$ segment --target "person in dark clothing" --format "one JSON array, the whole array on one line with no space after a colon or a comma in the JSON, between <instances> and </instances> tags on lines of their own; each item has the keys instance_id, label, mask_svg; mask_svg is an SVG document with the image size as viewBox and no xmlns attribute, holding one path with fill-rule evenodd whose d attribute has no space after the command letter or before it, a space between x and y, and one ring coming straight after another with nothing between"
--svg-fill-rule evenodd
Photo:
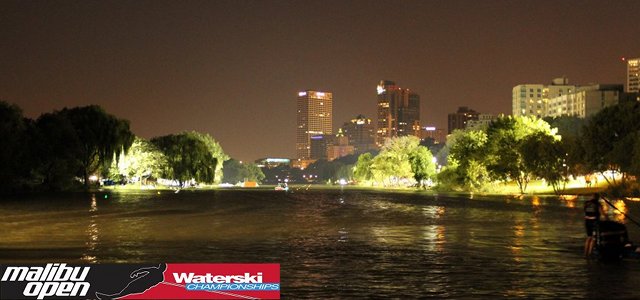
<instances>
[{"instance_id":1,"label":"person in dark clothing","mask_svg":"<svg viewBox=\"0 0 640 300\"><path fill-rule=\"evenodd\" d=\"M587 236L585 243L585 256L589 256L593 249L595 243L595 239L594 234L597 225L601 215L604 215L602 206L599 201L601 196L596 192L590 200L585 201L584 206L584 211L585 225Z\"/></svg>"}]
</instances>

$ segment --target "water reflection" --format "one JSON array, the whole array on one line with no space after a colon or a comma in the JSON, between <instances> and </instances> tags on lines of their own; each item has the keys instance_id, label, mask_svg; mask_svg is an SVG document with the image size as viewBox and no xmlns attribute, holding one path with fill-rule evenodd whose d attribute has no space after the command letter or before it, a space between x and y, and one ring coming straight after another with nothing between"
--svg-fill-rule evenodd
<instances>
[{"instance_id":1,"label":"water reflection","mask_svg":"<svg viewBox=\"0 0 640 300\"><path fill-rule=\"evenodd\" d=\"M348 237L349 233L346 229L347 228L341 228L338 232L339 235L338 242L346 242L348 241Z\"/></svg>"},{"instance_id":2,"label":"water reflection","mask_svg":"<svg viewBox=\"0 0 640 300\"><path fill-rule=\"evenodd\" d=\"M97 200L95 194L92 194L89 212L91 213L88 226L86 232L88 237L86 243L86 252L82 254L81 260L91 263L97 263L98 259L96 253L99 241L99 236L100 232L97 221L97 214L98 209Z\"/></svg>"},{"instance_id":3,"label":"water reflection","mask_svg":"<svg viewBox=\"0 0 640 300\"><path fill-rule=\"evenodd\" d=\"M476 194L473 200L446 195L435 197L414 193L385 193L353 191L309 190L292 193L226 191L163 193L112 194L108 201L97 195L85 195L78 201L59 202L43 201L11 206L0 203L0 227L8 229L0 243L0 262L17 261L119 262L162 261L195 262L272 262L281 264L283 298L300 299L400 298L405 299L428 298L580 298L608 295L592 291L601 290L627 298L640 298L640 268L635 260L604 268L581 257L584 234L582 209L575 198L517 196L503 197ZM640 213L640 202L615 203L620 209L632 215ZM631 240L638 240L640 232L636 226L628 226Z\"/></svg>"},{"instance_id":4,"label":"water reflection","mask_svg":"<svg viewBox=\"0 0 640 300\"><path fill-rule=\"evenodd\" d=\"M521 255L523 239L525 235L525 229L524 225L520 224L517 224L512 227L513 233L513 238L514 236L512 243L509 247L510 250L514 261L518 262L522 261L521 260L520 254Z\"/></svg>"},{"instance_id":5,"label":"water reflection","mask_svg":"<svg viewBox=\"0 0 640 300\"><path fill-rule=\"evenodd\" d=\"M422 227L423 233L423 240L424 238L423 247L424 249L431 252L441 252L444 250L446 242L445 233L445 227L441 225L427 225Z\"/></svg>"},{"instance_id":6,"label":"water reflection","mask_svg":"<svg viewBox=\"0 0 640 300\"><path fill-rule=\"evenodd\" d=\"M623 200L618 199L616 200L607 201L609 205L604 206L605 213L607 214L608 218L615 221L624 223L626 212L627 214L627 208L625 203Z\"/></svg>"},{"instance_id":7,"label":"water reflection","mask_svg":"<svg viewBox=\"0 0 640 300\"><path fill-rule=\"evenodd\" d=\"M532 205L536 208L540 208L541 204L540 201L540 197L536 195L532 197L532 202L531 200Z\"/></svg>"},{"instance_id":8,"label":"water reflection","mask_svg":"<svg viewBox=\"0 0 640 300\"><path fill-rule=\"evenodd\" d=\"M578 198L577 195L560 195L559 198L560 200L564 201L565 206L570 208L574 208L576 207L576 203Z\"/></svg>"}]
</instances>

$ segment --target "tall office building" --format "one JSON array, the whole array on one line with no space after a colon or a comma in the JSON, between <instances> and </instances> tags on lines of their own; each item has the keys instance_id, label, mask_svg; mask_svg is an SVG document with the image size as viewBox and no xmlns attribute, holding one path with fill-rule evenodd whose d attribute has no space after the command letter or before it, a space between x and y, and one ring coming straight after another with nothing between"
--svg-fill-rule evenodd
<instances>
[{"instance_id":1,"label":"tall office building","mask_svg":"<svg viewBox=\"0 0 640 300\"><path fill-rule=\"evenodd\" d=\"M560 96L575 92L576 87L568 84L568 78L557 78L553 80L551 85L533 84L523 84L515 86L512 90L512 114L515 116L534 116L543 117L548 114L549 104L550 99Z\"/></svg>"},{"instance_id":2,"label":"tall office building","mask_svg":"<svg viewBox=\"0 0 640 300\"><path fill-rule=\"evenodd\" d=\"M324 134L320 135L315 135L310 137L310 156L309 158L313 160L326 159L328 158L327 153L330 146L334 144L335 140L334 135L330 134Z\"/></svg>"},{"instance_id":3,"label":"tall office building","mask_svg":"<svg viewBox=\"0 0 640 300\"><path fill-rule=\"evenodd\" d=\"M297 120L296 143L296 154L298 159L303 160L311 159L311 137L321 135L332 134L332 93L318 91L306 90L298 93L297 104Z\"/></svg>"},{"instance_id":4,"label":"tall office building","mask_svg":"<svg viewBox=\"0 0 640 300\"><path fill-rule=\"evenodd\" d=\"M583 118L588 117L598 112L608 106L614 105L629 98L623 92L623 86L620 84L594 84L583 86L573 85L569 85L567 78L559 78L553 80L552 84L547 86L539 84L524 84L513 87L513 116L536 116L542 118L546 117L575 116Z\"/></svg>"},{"instance_id":5,"label":"tall office building","mask_svg":"<svg viewBox=\"0 0 640 300\"><path fill-rule=\"evenodd\" d=\"M627 87L626 91L629 93L640 93L640 58L633 59L627 59Z\"/></svg>"},{"instance_id":6,"label":"tall office building","mask_svg":"<svg viewBox=\"0 0 640 300\"><path fill-rule=\"evenodd\" d=\"M376 143L381 146L386 138L410 135L419 135L420 127L420 98L418 94L412 92L408 89L399 88L393 81L382 80L377 87L377 139Z\"/></svg>"},{"instance_id":7,"label":"tall office building","mask_svg":"<svg viewBox=\"0 0 640 300\"><path fill-rule=\"evenodd\" d=\"M458 129L462 129L462 130L466 128L469 121L474 120L478 120L479 113L476 111L465 106L466 107L459 107L457 112L448 114L448 134L451 134L454 130Z\"/></svg>"},{"instance_id":8,"label":"tall office building","mask_svg":"<svg viewBox=\"0 0 640 300\"><path fill-rule=\"evenodd\" d=\"M541 117L576 116L582 118L588 117L594 115L604 108L610 106L618 104L622 99L624 101L623 84L593 84L585 86L578 86L570 93L557 96L549 99L547 113Z\"/></svg>"},{"instance_id":9,"label":"tall office building","mask_svg":"<svg viewBox=\"0 0 640 300\"><path fill-rule=\"evenodd\" d=\"M374 126L371 121L371 120L362 115L358 115L353 119L349 122L345 122L342 128L344 134L348 139L348 144L354 146L355 153L363 153L367 151L376 149L375 138L375 130Z\"/></svg>"}]
</instances>

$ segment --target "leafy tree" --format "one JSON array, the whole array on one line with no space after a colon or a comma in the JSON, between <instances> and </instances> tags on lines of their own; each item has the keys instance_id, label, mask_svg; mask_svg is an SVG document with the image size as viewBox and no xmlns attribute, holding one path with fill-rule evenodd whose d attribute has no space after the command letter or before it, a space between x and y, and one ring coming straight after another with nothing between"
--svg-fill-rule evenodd
<instances>
[{"instance_id":1,"label":"leafy tree","mask_svg":"<svg viewBox=\"0 0 640 300\"><path fill-rule=\"evenodd\" d=\"M353 179L354 177L354 164L341 164L338 169L336 173L335 180L339 180L343 179L349 181Z\"/></svg>"},{"instance_id":2,"label":"leafy tree","mask_svg":"<svg viewBox=\"0 0 640 300\"><path fill-rule=\"evenodd\" d=\"M359 156L357 161L353 169L353 175L356 180L361 181L370 181L373 177L372 169L373 157L372 153L364 153Z\"/></svg>"},{"instance_id":3,"label":"leafy tree","mask_svg":"<svg viewBox=\"0 0 640 300\"><path fill-rule=\"evenodd\" d=\"M610 183L616 184L615 176L610 179L605 176L605 171L610 170L621 172L623 176L623 182L626 178L626 174L634 171L634 155L630 155L631 150L637 144L638 134L640 130L640 102L627 102L605 108L592 117L585 128L582 140L586 165L588 170L592 172L601 172L605 179Z\"/></svg>"},{"instance_id":4,"label":"leafy tree","mask_svg":"<svg viewBox=\"0 0 640 300\"><path fill-rule=\"evenodd\" d=\"M1 143L0 152L0 190L16 188L20 179L27 175L28 168L24 165L26 162L23 146L26 140L26 135L28 124L23 118L21 109L15 105L7 104L9 103L0 100L0 139Z\"/></svg>"},{"instance_id":5,"label":"leafy tree","mask_svg":"<svg viewBox=\"0 0 640 300\"><path fill-rule=\"evenodd\" d=\"M413 179L413 174L409 160L409 154L417 148L419 144L419 139L413 136L404 136L387 139L380 152L373 160L371 168L374 179L378 182L381 182L385 185L397 185L404 179Z\"/></svg>"},{"instance_id":6,"label":"leafy tree","mask_svg":"<svg viewBox=\"0 0 640 300\"><path fill-rule=\"evenodd\" d=\"M544 179L551 184L556 194L558 194L564 189L564 185L568 180L567 178L568 174L566 168L566 152L558 136L553 136L540 131L526 137L520 146L520 151L523 157L526 169L534 175Z\"/></svg>"},{"instance_id":7,"label":"leafy tree","mask_svg":"<svg viewBox=\"0 0 640 300\"><path fill-rule=\"evenodd\" d=\"M306 170L312 174L317 175L318 180L325 182L334 182L340 179L338 172L345 164L341 162L336 160L332 161L328 161L325 159L320 159L315 162L309 165Z\"/></svg>"},{"instance_id":8,"label":"leafy tree","mask_svg":"<svg viewBox=\"0 0 640 300\"><path fill-rule=\"evenodd\" d=\"M253 181L260 183L265 179L265 175L260 168L259 166L254 163L247 163L249 164L245 164L245 168L247 171L247 176L248 180Z\"/></svg>"},{"instance_id":9,"label":"leafy tree","mask_svg":"<svg viewBox=\"0 0 640 300\"><path fill-rule=\"evenodd\" d=\"M521 193L524 193L532 176L531 172L528 168L521 152L521 145L523 141L527 136L540 132L551 135L555 135L555 130L552 131L548 123L535 117L515 117L509 116L499 118L491 123L487 130L487 169L492 177L505 181L510 179L516 181Z\"/></svg>"},{"instance_id":10,"label":"leafy tree","mask_svg":"<svg viewBox=\"0 0 640 300\"><path fill-rule=\"evenodd\" d=\"M128 150L134 140L134 136L129 129L129 121L117 118L107 113L101 107L94 105L82 107L66 108L59 112L63 116L69 120L77 136L80 143L79 159L81 166L80 174L84 180L85 188L89 187L89 175L95 172L101 167L109 167L115 154L116 160L123 149Z\"/></svg>"},{"instance_id":11,"label":"leafy tree","mask_svg":"<svg viewBox=\"0 0 640 300\"><path fill-rule=\"evenodd\" d=\"M158 178L162 175L170 172L167 159L163 153L152 143L142 138L136 137L132 145L127 153L121 153L119 160L113 160L110 170L110 177L124 176L129 179L136 177L143 181L148 178Z\"/></svg>"},{"instance_id":12,"label":"leafy tree","mask_svg":"<svg viewBox=\"0 0 640 300\"><path fill-rule=\"evenodd\" d=\"M636 176L636 180L640 182L640 137L637 136L639 134L636 134L636 140L632 154L632 163L630 167L630 173Z\"/></svg>"},{"instance_id":13,"label":"leafy tree","mask_svg":"<svg viewBox=\"0 0 640 300\"><path fill-rule=\"evenodd\" d=\"M241 181L244 179L243 168L242 164L238 161L234 159L229 159L223 163L223 177L222 181L226 183L231 183L233 184Z\"/></svg>"},{"instance_id":14,"label":"leafy tree","mask_svg":"<svg viewBox=\"0 0 640 300\"><path fill-rule=\"evenodd\" d=\"M484 188L489 179L486 163L487 157L486 146L488 139L486 132L483 130L455 130L449 137L447 141L447 148L449 152L447 159L447 163L448 167L445 169L446 173L439 179L439 183L448 186L456 186L468 190L479 190Z\"/></svg>"},{"instance_id":15,"label":"leafy tree","mask_svg":"<svg viewBox=\"0 0 640 300\"><path fill-rule=\"evenodd\" d=\"M219 169L221 174L223 162L229 158L222 150L218 143L208 135L194 132L186 132L179 134L173 134L154 138L150 141L159 148L166 156L171 174L164 174L179 182L182 187L186 181L193 179L199 182L212 183L217 183L221 181L221 176L217 176Z\"/></svg>"},{"instance_id":16,"label":"leafy tree","mask_svg":"<svg viewBox=\"0 0 640 300\"><path fill-rule=\"evenodd\" d=\"M213 181L218 184L221 180L223 175L223 162L231 158L223 152L223 150L219 143L208 134L195 131L193 131L186 133L201 141L205 144L208 152L215 158L218 163L216 164L214 176L215 180Z\"/></svg>"},{"instance_id":17,"label":"leafy tree","mask_svg":"<svg viewBox=\"0 0 640 300\"><path fill-rule=\"evenodd\" d=\"M244 181L244 180L260 182L265 179L265 175L262 171L257 165L253 163L243 164L238 161L234 159L230 159L225 161L223 165L223 182L231 183L235 183Z\"/></svg>"},{"instance_id":18,"label":"leafy tree","mask_svg":"<svg viewBox=\"0 0 640 300\"><path fill-rule=\"evenodd\" d=\"M414 177L418 184L418 187L425 187L425 180L434 178L436 171L436 165L433 160L433 156L427 147L421 146L417 146L413 151L409 153L409 160Z\"/></svg>"},{"instance_id":19,"label":"leafy tree","mask_svg":"<svg viewBox=\"0 0 640 300\"><path fill-rule=\"evenodd\" d=\"M585 151L581 140L586 123L587 125L586 119L575 116L561 116L563 117L547 118L543 119L548 122L552 128L558 128L558 133L562 138L560 141L564 150L566 151L566 157L565 162L568 173L574 175L583 175L587 173L584 156L585 156Z\"/></svg>"},{"instance_id":20,"label":"leafy tree","mask_svg":"<svg viewBox=\"0 0 640 300\"><path fill-rule=\"evenodd\" d=\"M35 122L35 126L30 135L30 150L35 164L34 171L34 175L39 182L46 188L50 190L66 190L73 186L77 174L83 167L79 158L83 155L83 145L79 138L71 121L64 115L58 112L42 114Z\"/></svg>"}]
</instances>

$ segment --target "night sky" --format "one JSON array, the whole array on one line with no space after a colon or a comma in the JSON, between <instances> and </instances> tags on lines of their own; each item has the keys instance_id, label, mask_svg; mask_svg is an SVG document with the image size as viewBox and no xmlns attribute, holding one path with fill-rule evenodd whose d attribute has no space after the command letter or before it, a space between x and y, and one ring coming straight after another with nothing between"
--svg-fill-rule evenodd
<instances>
[{"instance_id":1,"label":"night sky","mask_svg":"<svg viewBox=\"0 0 640 300\"><path fill-rule=\"evenodd\" d=\"M447 113L454 112L458 106L468 106L483 113L511 113L511 87L523 83L549 83L553 77L567 76L572 84L603 83L624 83L626 69L621 57L640 57L640 1L231 1L4 1L0 2L0 99L20 105L28 118L69 106L99 104L111 113L129 120L134 133L146 138L189 130L197 130L211 134L233 158L250 161L262 157L293 157L295 153L296 99L298 90L313 89L334 92L334 129L359 113L375 120L376 84L383 78L420 93L422 124L446 128Z\"/></svg>"}]
</instances>

